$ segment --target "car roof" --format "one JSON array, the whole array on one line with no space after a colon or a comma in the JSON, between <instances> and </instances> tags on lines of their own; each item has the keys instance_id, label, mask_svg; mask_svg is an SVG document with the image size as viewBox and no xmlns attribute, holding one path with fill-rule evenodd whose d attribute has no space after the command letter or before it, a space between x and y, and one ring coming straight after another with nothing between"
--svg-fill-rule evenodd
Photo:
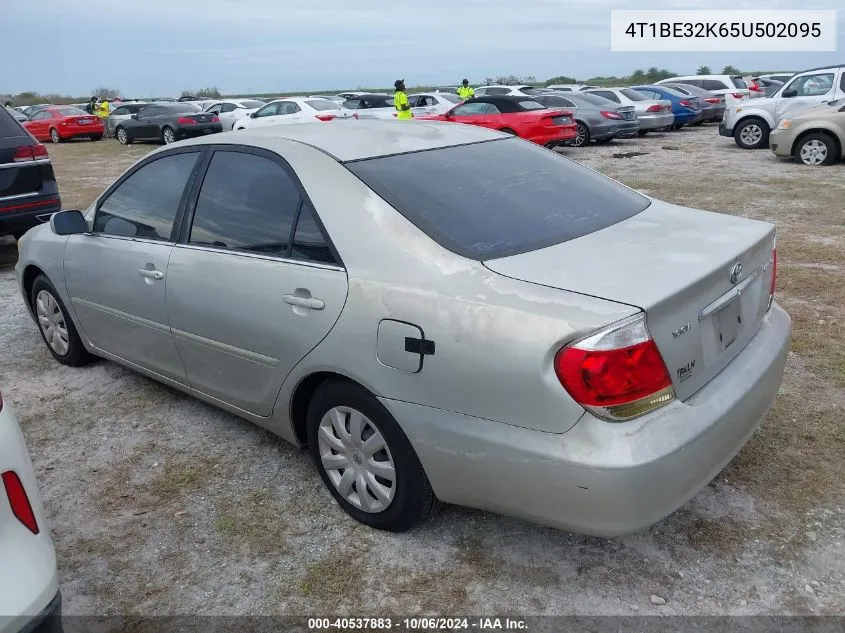
<instances>
[{"instance_id":1,"label":"car roof","mask_svg":"<svg viewBox=\"0 0 845 633\"><path fill-rule=\"evenodd\" d=\"M229 143L246 145L283 153L286 142L293 141L312 147L342 162L415 152L506 138L502 133L477 126L430 121L367 120L363 119L328 124L302 123L254 128L200 137L182 143L194 145Z\"/></svg>"}]
</instances>

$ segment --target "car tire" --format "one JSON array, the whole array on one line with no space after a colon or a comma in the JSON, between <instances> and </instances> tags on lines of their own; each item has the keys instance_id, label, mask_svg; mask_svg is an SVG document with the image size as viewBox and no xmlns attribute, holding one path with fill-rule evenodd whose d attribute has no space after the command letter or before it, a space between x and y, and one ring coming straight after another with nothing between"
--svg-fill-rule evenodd
<instances>
[{"instance_id":1,"label":"car tire","mask_svg":"<svg viewBox=\"0 0 845 633\"><path fill-rule=\"evenodd\" d=\"M737 145L741 148L751 150L764 148L768 146L769 137L770 131L768 126L762 119L756 118L750 118L741 122L734 130L734 138Z\"/></svg>"},{"instance_id":2,"label":"car tire","mask_svg":"<svg viewBox=\"0 0 845 633\"><path fill-rule=\"evenodd\" d=\"M39 331L49 351L59 363L70 366L80 366L90 362L95 358L85 348L71 319L58 293L47 277L41 273L34 281L30 295L30 303L35 314Z\"/></svg>"},{"instance_id":3,"label":"car tire","mask_svg":"<svg viewBox=\"0 0 845 633\"><path fill-rule=\"evenodd\" d=\"M820 132L815 132L802 137L795 145L793 156L796 161L805 165L812 166L824 166L831 165L839 159L840 150L832 136L828 134Z\"/></svg>"},{"instance_id":4,"label":"car tire","mask_svg":"<svg viewBox=\"0 0 845 633\"><path fill-rule=\"evenodd\" d=\"M322 480L340 506L354 519L376 529L394 532L407 531L432 516L439 506L423 468L411 444L394 418L376 398L362 387L346 380L331 379L319 385L310 402L307 413L307 430L309 450ZM364 447L371 442L379 449L371 454ZM359 496L358 485L363 485L365 492Z\"/></svg>"},{"instance_id":5,"label":"car tire","mask_svg":"<svg viewBox=\"0 0 845 633\"><path fill-rule=\"evenodd\" d=\"M175 131L169 126L165 126L162 130L162 141L166 144L171 144L177 140Z\"/></svg>"},{"instance_id":6,"label":"car tire","mask_svg":"<svg viewBox=\"0 0 845 633\"><path fill-rule=\"evenodd\" d=\"M131 139L126 131L123 127L118 127L116 130L115 135L119 143L124 145L128 145L132 143L132 139Z\"/></svg>"},{"instance_id":7,"label":"car tire","mask_svg":"<svg viewBox=\"0 0 845 633\"><path fill-rule=\"evenodd\" d=\"M649 130L639 130L638 132L638 136L644 136L648 134Z\"/></svg>"},{"instance_id":8,"label":"car tire","mask_svg":"<svg viewBox=\"0 0 845 633\"><path fill-rule=\"evenodd\" d=\"M52 143L60 143L62 139L61 138L56 128L50 128L49 133L50 139Z\"/></svg>"},{"instance_id":9,"label":"car tire","mask_svg":"<svg viewBox=\"0 0 845 633\"><path fill-rule=\"evenodd\" d=\"M589 144L591 137L589 127L584 123L580 121L576 121L576 136L571 145L575 147L582 147Z\"/></svg>"}]
</instances>

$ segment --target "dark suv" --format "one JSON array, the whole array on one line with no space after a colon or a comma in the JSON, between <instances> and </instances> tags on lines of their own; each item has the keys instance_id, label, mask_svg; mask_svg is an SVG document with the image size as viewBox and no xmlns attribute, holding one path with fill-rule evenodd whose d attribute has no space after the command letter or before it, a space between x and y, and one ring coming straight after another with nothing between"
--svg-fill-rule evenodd
<instances>
[{"instance_id":1,"label":"dark suv","mask_svg":"<svg viewBox=\"0 0 845 633\"><path fill-rule=\"evenodd\" d=\"M0 107L0 236L12 235L18 238L30 228L48 219L51 214L60 210L61 203L52 165L45 146L34 139L4 107Z\"/></svg>"}]
</instances>

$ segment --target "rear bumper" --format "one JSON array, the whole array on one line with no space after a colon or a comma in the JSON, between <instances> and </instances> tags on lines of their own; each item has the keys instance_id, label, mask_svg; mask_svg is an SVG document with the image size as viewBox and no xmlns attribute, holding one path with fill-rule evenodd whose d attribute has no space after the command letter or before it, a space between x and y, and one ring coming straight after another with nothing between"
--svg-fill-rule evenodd
<instances>
[{"instance_id":1,"label":"rear bumper","mask_svg":"<svg viewBox=\"0 0 845 633\"><path fill-rule=\"evenodd\" d=\"M618 137L626 138L627 137L636 136L640 128L638 120L628 121L616 121L606 120L606 121L591 127L591 135L594 140L601 140L610 139Z\"/></svg>"},{"instance_id":2,"label":"rear bumper","mask_svg":"<svg viewBox=\"0 0 845 633\"><path fill-rule=\"evenodd\" d=\"M576 125L561 127L555 130L526 137L526 140L542 145L555 144L568 144L575 140L576 134Z\"/></svg>"},{"instance_id":3,"label":"rear bumper","mask_svg":"<svg viewBox=\"0 0 845 633\"><path fill-rule=\"evenodd\" d=\"M63 633L63 627L61 619L62 607L62 596L59 590L55 596L44 610L21 629L20 633Z\"/></svg>"},{"instance_id":4,"label":"rear bumper","mask_svg":"<svg viewBox=\"0 0 845 633\"><path fill-rule=\"evenodd\" d=\"M638 119L639 129L646 131L664 128L672 125L675 121L675 117L673 113L659 114L638 114Z\"/></svg>"},{"instance_id":5,"label":"rear bumper","mask_svg":"<svg viewBox=\"0 0 845 633\"><path fill-rule=\"evenodd\" d=\"M33 227L46 221L50 214L57 212L61 209L61 201L55 193L51 195L43 195L0 202L0 236L12 234L26 231Z\"/></svg>"},{"instance_id":6,"label":"rear bumper","mask_svg":"<svg viewBox=\"0 0 845 633\"><path fill-rule=\"evenodd\" d=\"M688 125L695 122L702 120L702 111L696 112L684 112L675 114L675 125Z\"/></svg>"},{"instance_id":7,"label":"rear bumper","mask_svg":"<svg viewBox=\"0 0 845 633\"><path fill-rule=\"evenodd\" d=\"M718 107L709 108L702 111L703 122L707 122L720 121L724 118L725 106L716 106Z\"/></svg>"},{"instance_id":8,"label":"rear bumper","mask_svg":"<svg viewBox=\"0 0 845 633\"><path fill-rule=\"evenodd\" d=\"M719 133L721 136L733 138L733 129L728 127L724 120L719 124Z\"/></svg>"},{"instance_id":9,"label":"rear bumper","mask_svg":"<svg viewBox=\"0 0 845 633\"><path fill-rule=\"evenodd\" d=\"M210 123L206 124L199 124L195 126L190 126L184 125L175 130L178 139L193 138L210 134L222 132L222 124L218 123Z\"/></svg>"},{"instance_id":10,"label":"rear bumper","mask_svg":"<svg viewBox=\"0 0 845 633\"><path fill-rule=\"evenodd\" d=\"M381 400L397 419L416 450L438 499L445 502L480 508L563 529L611 537L633 532L659 521L681 506L717 475L753 435L774 401L781 383L791 329L790 318L776 303L753 339L736 359L690 400L672 403L652 414L624 423L608 423L586 413L570 431L560 434L544 433L398 401Z\"/></svg>"},{"instance_id":11,"label":"rear bumper","mask_svg":"<svg viewBox=\"0 0 845 633\"><path fill-rule=\"evenodd\" d=\"M85 138L93 136L103 136L105 129L102 124L87 126L81 130L76 128L72 130L58 128L59 135L62 140L70 140L76 138Z\"/></svg>"}]
</instances>

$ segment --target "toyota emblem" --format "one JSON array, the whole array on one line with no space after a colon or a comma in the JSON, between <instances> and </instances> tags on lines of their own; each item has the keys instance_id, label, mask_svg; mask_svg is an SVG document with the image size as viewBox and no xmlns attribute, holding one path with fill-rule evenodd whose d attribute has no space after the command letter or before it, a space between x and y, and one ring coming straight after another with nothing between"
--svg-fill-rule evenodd
<instances>
[{"instance_id":1,"label":"toyota emblem","mask_svg":"<svg viewBox=\"0 0 845 633\"><path fill-rule=\"evenodd\" d=\"M730 282L733 284L737 284L741 277L742 271L742 264L738 261L732 268L730 272Z\"/></svg>"}]
</instances>

